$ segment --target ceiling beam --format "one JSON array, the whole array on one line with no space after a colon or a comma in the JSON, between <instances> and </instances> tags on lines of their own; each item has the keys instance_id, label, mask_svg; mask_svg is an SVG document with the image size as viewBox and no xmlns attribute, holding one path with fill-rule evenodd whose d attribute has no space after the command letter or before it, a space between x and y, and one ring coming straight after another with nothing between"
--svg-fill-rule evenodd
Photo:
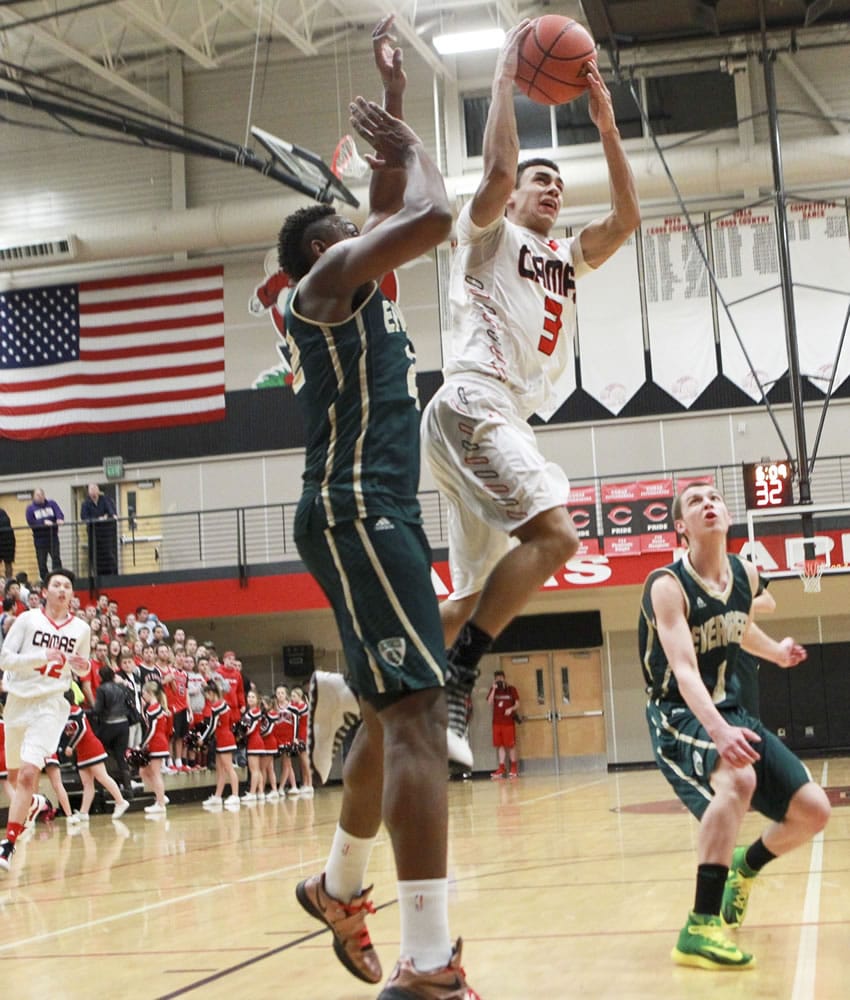
<instances>
[{"instance_id":1,"label":"ceiling beam","mask_svg":"<svg viewBox=\"0 0 850 1000\"><path fill-rule=\"evenodd\" d=\"M107 68L87 54L75 48L45 29L36 24L21 25L35 40L63 56L70 61L82 66L91 73L145 104L153 110L165 116L170 116L171 110L167 105L123 78L115 72ZM26 19L4 7L0 7L0 22L13 26Z\"/></svg>"},{"instance_id":2,"label":"ceiling beam","mask_svg":"<svg viewBox=\"0 0 850 1000\"><path fill-rule=\"evenodd\" d=\"M143 27L150 34L165 42L173 48L181 51L199 65L206 69L213 69L217 67L217 61L208 54L194 45L187 39L164 23L152 13L150 9L145 9L130 0L121 0L117 6L122 11L132 20Z\"/></svg>"},{"instance_id":3,"label":"ceiling beam","mask_svg":"<svg viewBox=\"0 0 850 1000\"><path fill-rule=\"evenodd\" d=\"M263 14L263 20L268 20L275 32L287 40L303 54L310 56L318 55L319 51L310 39L296 31L288 21L269 3L268 7L264 7ZM246 27L257 30L257 7L256 0L218 0L223 6Z\"/></svg>"},{"instance_id":4,"label":"ceiling beam","mask_svg":"<svg viewBox=\"0 0 850 1000\"><path fill-rule=\"evenodd\" d=\"M836 111L823 96L793 58L787 53L778 53L778 60L794 79L798 85L809 98L816 107L824 116L830 126L836 134L846 134L850 129L846 123L838 120Z\"/></svg>"}]
</instances>

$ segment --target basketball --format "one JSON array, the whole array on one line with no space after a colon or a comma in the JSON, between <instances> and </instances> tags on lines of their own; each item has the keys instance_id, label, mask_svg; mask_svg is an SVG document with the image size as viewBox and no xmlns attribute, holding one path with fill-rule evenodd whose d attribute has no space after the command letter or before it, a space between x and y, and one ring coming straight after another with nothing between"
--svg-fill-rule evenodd
<instances>
[{"instance_id":1,"label":"basketball","mask_svg":"<svg viewBox=\"0 0 850 1000\"><path fill-rule=\"evenodd\" d=\"M576 99L586 91L587 85L582 72L584 66L595 54L594 38L579 24L569 17L549 14L535 19L519 50L519 61L515 81L520 90L537 103L552 105L564 104Z\"/></svg>"}]
</instances>

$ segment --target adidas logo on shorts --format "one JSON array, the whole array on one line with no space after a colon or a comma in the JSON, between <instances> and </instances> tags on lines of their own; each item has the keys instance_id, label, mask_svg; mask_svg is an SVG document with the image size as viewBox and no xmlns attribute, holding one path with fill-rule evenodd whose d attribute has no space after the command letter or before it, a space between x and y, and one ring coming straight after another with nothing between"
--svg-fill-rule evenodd
<instances>
[{"instance_id":1,"label":"adidas logo on shorts","mask_svg":"<svg viewBox=\"0 0 850 1000\"><path fill-rule=\"evenodd\" d=\"M394 530L394 526L390 520L386 517L379 517L375 523L374 530L379 531Z\"/></svg>"}]
</instances>

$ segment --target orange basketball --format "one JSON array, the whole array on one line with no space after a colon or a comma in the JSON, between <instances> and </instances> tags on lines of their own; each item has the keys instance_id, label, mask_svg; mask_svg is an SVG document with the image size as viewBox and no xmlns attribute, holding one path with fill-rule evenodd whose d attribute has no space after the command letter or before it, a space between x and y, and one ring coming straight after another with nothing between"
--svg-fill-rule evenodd
<instances>
[{"instance_id":1,"label":"orange basketball","mask_svg":"<svg viewBox=\"0 0 850 1000\"><path fill-rule=\"evenodd\" d=\"M518 87L533 100L541 104L556 105L570 102L585 92L587 85L582 72L585 65L596 54L594 39L580 24L568 17L550 14L535 19L520 48L518 69L515 81Z\"/></svg>"}]
</instances>

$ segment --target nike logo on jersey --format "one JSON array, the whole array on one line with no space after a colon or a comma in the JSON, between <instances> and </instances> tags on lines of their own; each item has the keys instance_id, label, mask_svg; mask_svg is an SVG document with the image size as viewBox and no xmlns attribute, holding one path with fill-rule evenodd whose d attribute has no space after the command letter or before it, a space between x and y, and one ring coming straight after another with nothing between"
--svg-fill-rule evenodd
<instances>
[{"instance_id":1,"label":"nike logo on jersey","mask_svg":"<svg viewBox=\"0 0 850 1000\"><path fill-rule=\"evenodd\" d=\"M542 285L546 290L561 297L570 298L574 303L576 298L575 287L574 269L570 263L557 259L548 258L534 254L531 248L524 244L519 251L518 272L520 277L527 278Z\"/></svg>"}]
</instances>

